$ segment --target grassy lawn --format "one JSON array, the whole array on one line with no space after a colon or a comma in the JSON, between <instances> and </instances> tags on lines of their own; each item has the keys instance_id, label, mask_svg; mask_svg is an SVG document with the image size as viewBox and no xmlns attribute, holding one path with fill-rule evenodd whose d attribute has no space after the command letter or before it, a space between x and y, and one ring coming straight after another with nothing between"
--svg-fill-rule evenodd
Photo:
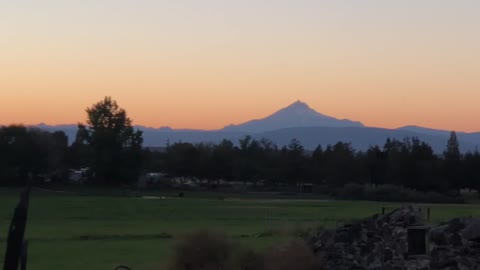
<instances>
[{"instance_id":1,"label":"grassy lawn","mask_svg":"<svg viewBox=\"0 0 480 270\"><path fill-rule=\"evenodd\" d=\"M401 205L388 203L315 200L261 199L227 197L220 201L217 194L194 195L181 198L149 199L113 196L83 196L76 194L63 194L51 193L35 190L31 196L29 218L26 237L29 241L29 253L28 268L41 270L46 269L112 269L118 265L128 265L137 270L162 269L166 264L176 242L185 233L193 230L206 228L223 231L234 239L250 246L261 249L292 238L296 231L311 227L322 226L331 227L348 220L363 218L381 211L381 207L395 207ZM0 190L0 262L3 266L5 239L13 209L18 201L19 190ZM480 216L480 206L472 205L423 205L432 209L432 222L440 222L459 216Z\"/></svg>"}]
</instances>

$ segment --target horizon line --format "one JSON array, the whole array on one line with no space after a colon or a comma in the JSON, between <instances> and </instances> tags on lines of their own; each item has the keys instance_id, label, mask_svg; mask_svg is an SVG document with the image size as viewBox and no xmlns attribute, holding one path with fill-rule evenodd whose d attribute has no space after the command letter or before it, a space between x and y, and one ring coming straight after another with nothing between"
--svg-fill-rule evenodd
<instances>
[{"instance_id":1,"label":"horizon line","mask_svg":"<svg viewBox=\"0 0 480 270\"><path fill-rule=\"evenodd\" d=\"M397 130L405 128L416 128L427 129L433 131L438 131L449 132L453 131L457 133L472 134L476 133L480 133L480 131L468 131L436 128L433 128L422 126L411 124L413 125L405 125L393 128L384 127L376 126L367 126L367 125L356 127L350 127L348 126L344 127L322 126L318 125L312 126L302 126L284 127L287 128L311 128L315 127L334 128L360 128L358 129L367 128L373 128L389 130ZM161 126L157 127L140 124L134 124L133 127L138 127L152 129L156 130L165 129L169 129L173 131L180 131L184 130L195 131L223 131L224 128L230 126L228 125L218 129L212 129L190 128L186 127L178 128L174 128L170 126ZM37 127L41 126L56 127L69 126L71 127L79 125L77 124L71 123L51 124L43 122L33 124L14 123L6 124L1 124L0 122L0 127L8 126L17 125L28 127ZM240 126L242 124L235 124ZM283 127L279 129L284 129ZM241 130L237 132L242 132Z\"/></svg>"}]
</instances>

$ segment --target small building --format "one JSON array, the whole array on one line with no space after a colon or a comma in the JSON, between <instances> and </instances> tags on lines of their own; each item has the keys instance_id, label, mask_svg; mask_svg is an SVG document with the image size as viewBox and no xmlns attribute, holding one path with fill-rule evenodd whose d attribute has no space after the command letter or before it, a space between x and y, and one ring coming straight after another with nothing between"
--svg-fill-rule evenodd
<instances>
[{"instance_id":1,"label":"small building","mask_svg":"<svg viewBox=\"0 0 480 270\"><path fill-rule=\"evenodd\" d=\"M88 173L90 169L91 168L80 168L82 169L74 170L76 169L72 169L69 171L69 175L68 178L69 182L77 183L81 183L85 182L88 178Z\"/></svg>"},{"instance_id":2,"label":"small building","mask_svg":"<svg viewBox=\"0 0 480 270\"><path fill-rule=\"evenodd\" d=\"M138 187L143 188L151 186L164 185L171 185L172 183L171 179L169 178L167 174L160 172L148 172L142 175L141 175L138 181Z\"/></svg>"}]
</instances>

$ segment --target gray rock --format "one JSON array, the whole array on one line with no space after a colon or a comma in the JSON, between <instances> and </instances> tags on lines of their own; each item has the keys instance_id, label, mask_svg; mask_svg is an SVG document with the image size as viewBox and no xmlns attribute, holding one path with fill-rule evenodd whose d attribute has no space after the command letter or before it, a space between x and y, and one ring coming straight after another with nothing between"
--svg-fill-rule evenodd
<instances>
[{"instance_id":1,"label":"gray rock","mask_svg":"<svg viewBox=\"0 0 480 270\"><path fill-rule=\"evenodd\" d=\"M445 224L432 227L430 231L430 239L429 251L426 255L413 257L407 256L408 252L407 232L409 226L425 225L424 215L419 208L410 206L398 209L384 215L376 215L360 221L342 226L334 230L321 230L309 241L318 258L323 269L328 270L358 269L373 270L455 270L480 269L480 219L468 218L457 218Z\"/></svg>"},{"instance_id":2,"label":"gray rock","mask_svg":"<svg viewBox=\"0 0 480 270\"><path fill-rule=\"evenodd\" d=\"M468 220L467 219L465 228L463 229L461 233L463 238L472 241L479 241L480 239L480 220L472 218Z\"/></svg>"}]
</instances>

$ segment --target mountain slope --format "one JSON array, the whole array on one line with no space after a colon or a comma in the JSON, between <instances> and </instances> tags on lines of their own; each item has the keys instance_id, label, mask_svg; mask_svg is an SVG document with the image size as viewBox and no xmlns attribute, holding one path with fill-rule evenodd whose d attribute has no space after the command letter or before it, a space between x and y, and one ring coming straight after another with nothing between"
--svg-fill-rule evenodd
<instances>
[{"instance_id":1,"label":"mountain slope","mask_svg":"<svg viewBox=\"0 0 480 270\"><path fill-rule=\"evenodd\" d=\"M450 131L432 129L414 126L407 126L396 129L390 129L366 127L361 123L344 119L340 120L317 112L301 101L297 101L289 106L280 110L265 118L251 121L242 124L229 126L221 130L200 130L161 128L152 128L141 126L134 126L143 131L145 147L164 147L167 143L184 142L198 143L203 142L219 143L222 139L227 139L236 143L244 136L251 135L256 139L266 138L280 146L288 144L292 138L298 139L307 150L312 150L320 144L325 147L329 144L334 144L340 141L351 143L356 150L364 150L373 145L383 146L387 138L395 138L401 140L407 137L417 137L431 145L435 152L440 153L445 149L447 141L450 135ZM475 150L480 143L480 133L473 133L457 132L457 134L462 152ZM68 125L50 126L41 124L34 127L50 131L60 130L65 132L69 138L70 144L74 140L78 125Z\"/></svg>"},{"instance_id":2,"label":"mountain slope","mask_svg":"<svg viewBox=\"0 0 480 270\"><path fill-rule=\"evenodd\" d=\"M342 120L316 112L305 103L300 101L298 101L286 107L265 118L250 121L237 125L231 125L224 128L223 131L231 131L255 133L267 132L284 128L321 126L324 127L363 127L362 123L353 121L346 119Z\"/></svg>"}]
</instances>

